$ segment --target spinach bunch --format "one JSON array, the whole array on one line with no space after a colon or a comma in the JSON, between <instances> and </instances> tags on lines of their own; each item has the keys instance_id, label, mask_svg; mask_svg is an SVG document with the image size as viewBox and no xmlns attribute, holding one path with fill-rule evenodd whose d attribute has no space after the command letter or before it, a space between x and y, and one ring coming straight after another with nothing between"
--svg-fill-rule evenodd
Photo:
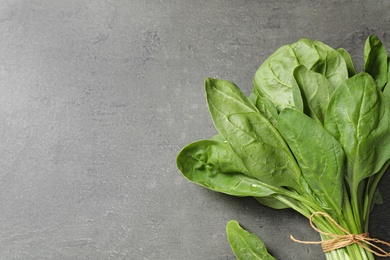
<instances>
[{"instance_id":1,"label":"spinach bunch","mask_svg":"<svg viewBox=\"0 0 390 260\"><path fill-rule=\"evenodd\" d=\"M373 35L368 37L364 50L364 72L357 73L351 58L345 49L334 49L318 41L306 39L281 47L260 66L254 77L254 89L249 97L245 96L234 83L224 80L208 78L204 81L208 107L218 134L209 140L201 140L184 147L177 156L177 167L187 179L214 191L236 196L251 196L264 205L277 209L291 208L308 218L315 212L324 212L353 234L361 234L368 231L369 216L374 204L381 200L377 185L390 163L390 82L390 69L387 51L379 39ZM236 222L228 223L228 237L234 252L239 259L274 259L266 251L261 241L252 235L245 235ZM327 259L374 259L373 253L355 244L325 253ZM342 231L322 216L317 216L312 220L318 228L324 232L342 235ZM321 235L322 241L330 238L325 235ZM233 241L246 241L245 245ZM263 256L255 256L261 251Z\"/></svg>"}]
</instances>

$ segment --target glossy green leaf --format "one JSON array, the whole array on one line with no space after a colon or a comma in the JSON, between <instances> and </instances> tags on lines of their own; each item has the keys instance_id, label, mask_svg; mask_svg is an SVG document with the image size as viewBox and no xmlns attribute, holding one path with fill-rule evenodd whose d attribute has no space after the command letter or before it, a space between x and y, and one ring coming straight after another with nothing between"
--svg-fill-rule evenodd
<instances>
[{"instance_id":1,"label":"glossy green leaf","mask_svg":"<svg viewBox=\"0 0 390 260\"><path fill-rule=\"evenodd\" d=\"M321 74L309 70L302 65L297 67L294 71L294 77L297 82L302 94L304 106L304 110L305 114L306 114L322 123L324 122L325 115L330 98L331 94L333 93L334 87L326 77Z\"/></svg>"},{"instance_id":2,"label":"glossy green leaf","mask_svg":"<svg viewBox=\"0 0 390 260\"><path fill-rule=\"evenodd\" d=\"M356 74L356 70L354 64L350 55L345 49L341 48L337 49L337 50L341 55L343 57L347 67L348 73L348 77L351 77L355 75Z\"/></svg>"},{"instance_id":3,"label":"glossy green leaf","mask_svg":"<svg viewBox=\"0 0 390 260\"><path fill-rule=\"evenodd\" d=\"M237 221L232 220L227 223L226 230L228 240L234 253L238 260L276 260L273 256L269 254L263 242L255 235L245 230L241 227Z\"/></svg>"},{"instance_id":4,"label":"glossy green leaf","mask_svg":"<svg viewBox=\"0 0 390 260\"><path fill-rule=\"evenodd\" d=\"M283 209L290 208L290 206L289 206L275 198L271 195L272 196L262 197L255 197L256 200L260 203L271 208L276 209ZM293 202L296 203L298 202Z\"/></svg>"},{"instance_id":5,"label":"glossy green leaf","mask_svg":"<svg viewBox=\"0 0 390 260\"><path fill-rule=\"evenodd\" d=\"M234 84L228 81L213 79L207 79L205 83L206 95L210 113L214 123L220 134L225 138L232 148L234 152L242 161L248 171L250 176L276 187L289 187L302 192L302 180L300 171L288 147L283 139L275 128L242 93Z\"/></svg>"},{"instance_id":6,"label":"glossy green leaf","mask_svg":"<svg viewBox=\"0 0 390 260\"><path fill-rule=\"evenodd\" d=\"M322 74L330 81L332 85L336 87L344 80L348 78L348 72L346 63L341 54L330 47L320 42L307 39L302 39L295 43L287 45L281 47L264 62L257 71L254 78L254 92L259 95L271 101L279 112L287 107L294 108L298 110L303 110L303 105L299 89L295 81L293 74L294 69L299 65L303 65L308 69Z\"/></svg>"},{"instance_id":7,"label":"glossy green leaf","mask_svg":"<svg viewBox=\"0 0 390 260\"><path fill-rule=\"evenodd\" d=\"M379 171L384 164L390 157L390 148L389 101L377 86L373 78L368 73L360 73L349 79L336 89L330 101L325 120L325 127L341 144L345 152L348 159L347 176L348 181L358 183L363 179L372 175Z\"/></svg>"},{"instance_id":8,"label":"glossy green leaf","mask_svg":"<svg viewBox=\"0 0 390 260\"><path fill-rule=\"evenodd\" d=\"M312 41L320 57L320 58L314 66L310 68L308 67L311 70L319 73L325 76L331 83L335 88L341 84L344 80L348 78L348 70L346 62L342 55L339 52L325 44L317 41Z\"/></svg>"},{"instance_id":9,"label":"glossy green leaf","mask_svg":"<svg viewBox=\"0 0 390 260\"><path fill-rule=\"evenodd\" d=\"M228 144L212 140L201 140L188 145L181 150L177 157L177 165L179 169L186 178L191 181L212 190L235 196L253 196L257 197L268 196L275 193L275 189L270 189L270 186L252 177L245 175L247 171L240 159L235 155Z\"/></svg>"},{"instance_id":10,"label":"glossy green leaf","mask_svg":"<svg viewBox=\"0 0 390 260\"><path fill-rule=\"evenodd\" d=\"M388 57L388 61L386 62L388 62L387 73L387 81L385 86L384 89L381 89L385 92L386 91L390 92L390 82L389 84L390 80L390 57Z\"/></svg>"},{"instance_id":11,"label":"glossy green leaf","mask_svg":"<svg viewBox=\"0 0 390 260\"><path fill-rule=\"evenodd\" d=\"M379 88L383 89L387 82L388 72L388 56L387 52L385 48L379 39L379 38L374 35L370 35L366 41L364 49L364 71L370 74L375 80Z\"/></svg>"},{"instance_id":12,"label":"glossy green leaf","mask_svg":"<svg viewBox=\"0 0 390 260\"><path fill-rule=\"evenodd\" d=\"M304 178L323 205L323 208L338 211L341 209L343 196L343 175L345 155L339 142L324 129L322 125L300 112L290 109L284 109L279 116L278 129L288 144L298 162L303 174Z\"/></svg>"},{"instance_id":13,"label":"glossy green leaf","mask_svg":"<svg viewBox=\"0 0 390 260\"><path fill-rule=\"evenodd\" d=\"M258 95L254 93L250 93L252 94L248 97L255 106L256 106L260 113L264 116L275 126L277 125L277 120L278 114L277 110L271 101Z\"/></svg>"},{"instance_id":14,"label":"glossy green leaf","mask_svg":"<svg viewBox=\"0 0 390 260\"><path fill-rule=\"evenodd\" d=\"M279 111L283 110L286 107L296 107L302 109L302 101L298 99L294 100L294 91L296 96L300 96L298 87L292 75L294 68L299 65L297 58L291 46L287 45L281 47L264 62L257 71L254 78L254 93L270 100ZM317 60L315 59L313 63Z\"/></svg>"},{"instance_id":15,"label":"glossy green leaf","mask_svg":"<svg viewBox=\"0 0 390 260\"><path fill-rule=\"evenodd\" d=\"M385 86L383 90L382 88L382 90L384 94L387 98L390 98L390 56L388 59L388 81Z\"/></svg>"},{"instance_id":16,"label":"glossy green leaf","mask_svg":"<svg viewBox=\"0 0 390 260\"><path fill-rule=\"evenodd\" d=\"M227 142L222 135L218 133L219 134L214 135L211 139L212 140L224 143L228 143Z\"/></svg>"}]
</instances>

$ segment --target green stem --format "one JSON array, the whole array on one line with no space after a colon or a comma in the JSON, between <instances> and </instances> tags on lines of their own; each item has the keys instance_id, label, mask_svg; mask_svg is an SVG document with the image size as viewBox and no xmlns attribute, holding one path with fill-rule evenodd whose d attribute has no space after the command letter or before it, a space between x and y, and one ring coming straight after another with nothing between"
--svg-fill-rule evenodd
<instances>
[{"instance_id":1,"label":"green stem","mask_svg":"<svg viewBox=\"0 0 390 260\"><path fill-rule=\"evenodd\" d=\"M368 187L368 195L365 200L364 202L364 206L366 210L366 213L364 217L364 232L368 232L369 221L369 217L372 205L374 195L378 185L383 175L386 171L390 164L390 160L388 160L379 172L373 176L371 176L369 182L367 182L371 185Z\"/></svg>"},{"instance_id":2,"label":"green stem","mask_svg":"<svg viewBox=\"0 0 390 260\"><path fill-rule=\"evenodd\" d=\"M351 232L354 234L358 234L362 233L362 221L361 209L362 205L360 204L361 200L358 197L358 184L359 186L358 182L356 185L351 184L349 188L350 188L350 194L349 192L350 198L350 205L352 212L352 216L348 216L351 218L346 221L350 223L355 225L351 227L350 233Z\"/></svg>"},{"instance_id":3,"label":"green stem","mask_svg":"<svg viewBox=\"0 0 390 260\"><path fill-rule=\"evenodd\" d=\"M311 218L310 217L313 212L315 212L319 210L314 210L309 206L307 206L307 204L298 205L289 200L285 197L282 195L274 195L275 199L276 199L289 206L296 211L307 218ZM333 226L329 222L324 219L320 218L322 219L316 219L315 222L316 226L322 231L329 233L333 233L340 234L340 230L336 231Z\"/></svg>"},{"instance_id":4,"label":"green stem","mask_svg":"<svg viewBox=\"0 0 390 260\"><path fill-rule=\"evenodd\" d=\"M324 212L324 210L314 202L296 193L288 191L284 191L283 194L274 195L275 198L287 205L307 218L314 212ZM373 260L375 259L372 253L368 251L356 244L352 244L344 248L333 250L324 254L327 260ZM337 220L339 224L353 234L360 234L362 228L359 224L360 222L356 223L356 213L359 217L359 210L355 208L351 204L347 188L344 185L344 196L343 215L339 216ZM332 234L344 235L344 232L332 224L326 219L322 217L312 219L314 223L321 231ZM301 204L300 206L285 197L292 198ZM328 237L321 234L321 240L326 240L331 239Z\"/></svg>"},{"instance_id":5,"label":"green stem","mask_svg":"<svg viewBox=\"0 0 390 260\"><path fill-rule=\"evenodd\" d=\"M311 214L310 212L300 207L289 200L284 196L282 195L275 195L274 198L287 205L299 213L307 218L309 218Z\"/></svg>"},{"instance_id":6,"label":"green stem","mask_svg":"<svg viewBox=\"0 0 390 260\"><path fill-rule=\"evenodd\" d=\"M354 244L347 246L347 247L334 250L325 253L326 259L329 260L375 260L375 259L374 255L363 248L356 244Z\"/></svg>"},{"instance_id":7,"label":"green stem","mask_svg":"<svg viewBox=\"0 0 390 260\"><path fill-rule=\"evenodd\" d=\"M359 230L358 226L356 225L354 213L352 208L350 200L349 193L345 184L344 185L344 190L343 207L344 223L339 223L352 233L354 234L358 234L358 230Z\"/></svg>"}]
</instances>

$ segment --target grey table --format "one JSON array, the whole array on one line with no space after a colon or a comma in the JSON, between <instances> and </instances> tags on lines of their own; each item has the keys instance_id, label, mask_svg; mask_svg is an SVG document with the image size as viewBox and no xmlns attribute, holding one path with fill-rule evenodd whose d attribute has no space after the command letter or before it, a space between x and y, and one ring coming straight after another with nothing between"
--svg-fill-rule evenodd
<instances>
[{"instance_id":1,"label":"grey table","mask_svg":"<svg viewBox=\"0 0 390 260\"><path fill-rule=\"evenodd\" d=\"M252 91L252 76L263 60L280 46L305 37L322 41L335 48L345 47L361 69L364 40L370 34L377 34L390 49L390 0L309 1L255 0L236 1L230 0L197 1L159 0L43 1L0 0L0 259L208 259L234 259L225 235L225 223L234 218L262 238L271 252L279 259L324 259L319 246L305 246L291 242L288 235L311 240L318 240L318 235L310 228L306 219L289 210L276 211L260 205L250 198L238 199L209 191L186 181L176 168L175 157L183 146L195 140L211 137L215 132L207 110L203 89L204 77L216 77L234 81L247 95ZM390 241L389 230L390 177L388 173L381 184L386 206L378 206L373 213L372 235Z\"/></svg>"}]
</instances>

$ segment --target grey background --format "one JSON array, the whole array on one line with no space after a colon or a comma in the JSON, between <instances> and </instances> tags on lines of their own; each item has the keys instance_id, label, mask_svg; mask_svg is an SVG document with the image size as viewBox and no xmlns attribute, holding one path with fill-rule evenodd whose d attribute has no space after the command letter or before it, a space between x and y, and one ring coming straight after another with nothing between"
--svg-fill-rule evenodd
<instances>
[{"instance_id":1,"label":"grey background","mask_svg":"<svg viewBox=\"0 0 390 260\"><path fill-rule=\"evenodd\" d=\"M233 81L247 94L251 92L253 75L264 59L280 46L305 37L322 41L335 48L343 47L349 51L360 70L364 43L368 35L374 33L390 48L390 1L382 0L305 1L301 0L245 0L241 1L225 0L199 1L192 0L62 1L45 0L40 1L0 0L0 259L9 259L234 259L225 235L226 221L237 219L244 227L262 237L270 251L279 259L324 259L319 246L306 246L290 242L290 234L302 239L317 240L318 236L309 226L306 219L289 210L277 211L261 206L249 198L240 199L212 192L186 181L176 168L175 157L181 148L192 141L211 137L215 132L207 110L203 88L204 77L216 77ZM389 230L390 177L387 173L381 184L386 205L374 209L371 235L390 241Z\"/></svg>"}]
</instances>

